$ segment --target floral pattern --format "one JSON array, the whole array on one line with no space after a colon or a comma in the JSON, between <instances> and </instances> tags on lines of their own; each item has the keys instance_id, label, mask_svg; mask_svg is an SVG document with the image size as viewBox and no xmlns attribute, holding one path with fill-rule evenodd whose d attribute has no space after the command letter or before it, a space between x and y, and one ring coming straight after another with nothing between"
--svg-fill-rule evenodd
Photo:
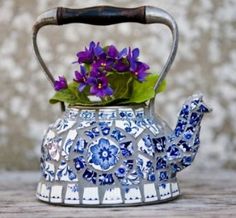
<instances>
[{"instance_id":1,"label":"floral pattern","mask_svg":"<svg viewBox=\"0 0 236 218\"><path fill-rule=\"evenodd\" d=\"M112 142L104 138L100 138L97 143L93 144L89 147L90 156L89 157L89 163L96 169L97 169L105 171L109 170L115 166L119 159L119 148Z\"/></svg>"}]
</instances>

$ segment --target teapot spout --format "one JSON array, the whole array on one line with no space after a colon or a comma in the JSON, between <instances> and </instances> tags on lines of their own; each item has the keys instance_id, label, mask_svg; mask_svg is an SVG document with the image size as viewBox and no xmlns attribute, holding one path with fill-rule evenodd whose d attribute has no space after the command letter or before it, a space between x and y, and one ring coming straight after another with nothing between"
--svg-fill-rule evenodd
<instances>
[{"instance_id":1,"label":"teapot spout","mask_svg":"<svg viewBox=\"0 0 236 218\"><path fill-rule=\"evenodd\" d=\"M210 112L212 109L207 106L203 101L203 96L200 94L195 94L187 99L187 100L183 105L179 114L177 123L175 128L169 136L167 140L168 141L167 152L167 159L169 160L173 173L178 172L187 167L191 165L195 157L199 147L200 143L200 129L201 129L200 125L204 114Z\"/></svg>"}]
</instances>

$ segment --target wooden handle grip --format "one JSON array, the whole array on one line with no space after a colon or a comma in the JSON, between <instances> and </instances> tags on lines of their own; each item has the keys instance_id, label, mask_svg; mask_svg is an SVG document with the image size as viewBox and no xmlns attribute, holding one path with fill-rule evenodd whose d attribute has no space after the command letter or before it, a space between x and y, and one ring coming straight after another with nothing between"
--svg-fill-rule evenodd
<instances>
[{"instance_id":1,"label":"wooden handle grip","mask_svg":"<svg viewBox=\"0 0 236 218\"><path fill-rule=\"evenodd\" d=\"M72 23L82 23L94 25L108 25L126 22L134 22L146 24L145 13L145 6L134 8L122 8L107 6L98 6L96 7L85 8L79 9L74 9L59 7L57 10L57 19L58 25L60 25Z\"/></svg>"}]
</instances>

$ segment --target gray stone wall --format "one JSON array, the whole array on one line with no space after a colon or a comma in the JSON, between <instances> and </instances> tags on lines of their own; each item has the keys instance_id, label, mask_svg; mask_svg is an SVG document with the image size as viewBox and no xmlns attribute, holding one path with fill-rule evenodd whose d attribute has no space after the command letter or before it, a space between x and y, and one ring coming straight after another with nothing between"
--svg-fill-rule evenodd
<instances>
[{"instance_id":1,"label":"gray stone wall","mask_svg":"<svg viewBox=\"0 0 236 218\"><path fill-rule=\"evenodd\" d=\"M44 76L37 62L32 49L31 30L33 23L38 15L45 10L56 6L83 7L106 4L119 6L132 7L146 4L160 7L171 13L178 23L180 35L180 42L176 60L167 77L168 88L165 93L158 95L156 103L159 113L174 127L178 112L185 98L195 92L200 91L204 93L206 102L214 108L213 112L203 120L201 138L202 143L200 151L196 158L195 167L217 167L236 168L236 55L236 1L232 0L154 0L94 1L63 0L59 1L47 0L0 0L0 71L1 75L0 96L0 169L12 170L19 169L38 169L41 139L48 124L60 116L59 106L49 105L48 100L54 91ZM153 73L158 73L168 54L171 40L169 32L165 27L158 25L122 24L106 27L73 24L60 27L47 27L42 30L39 37L39 45L43 55L54 75L72 75L73 69L71 64L74 60L76 51L80 50L92 40L99 41L104 44L114 43L120 48L127 46L140 47L143 59L150 64Z\"/></svg>"}]
</instances>

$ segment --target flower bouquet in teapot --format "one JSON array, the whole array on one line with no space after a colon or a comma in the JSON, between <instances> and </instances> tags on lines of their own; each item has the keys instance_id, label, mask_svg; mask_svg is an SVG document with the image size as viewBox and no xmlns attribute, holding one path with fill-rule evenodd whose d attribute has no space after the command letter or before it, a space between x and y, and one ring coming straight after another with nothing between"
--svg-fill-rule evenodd
<instances>
[{"instance_id":1,"label":"flower bouquet in teapot","mask_svg":"<svg viewBox=\"0 0 236 218\"><path fill-rule=\"evenodd\" d=\"M99 43L91 42L83 51L79 51L76 55L78 59L72 64L76 64L78 68L74 73L74 77L72 82L68 83L67 79L63 76L59 76L59 78L54 81L54 88L56 91L55 95L50 99L50 103L64 102L70 105L91 106L125 105L127 105L143 103L153 98L156 94L158 92L164 91L166 85L164 80L155 93L154 86L158 79L158 74L153 74L149 72L150 68L148 64L141 61L139 57L140 56L140 52L138 48L124 48L120 50L113 45L103 46Z\"/></svg>"}]
</instances>

